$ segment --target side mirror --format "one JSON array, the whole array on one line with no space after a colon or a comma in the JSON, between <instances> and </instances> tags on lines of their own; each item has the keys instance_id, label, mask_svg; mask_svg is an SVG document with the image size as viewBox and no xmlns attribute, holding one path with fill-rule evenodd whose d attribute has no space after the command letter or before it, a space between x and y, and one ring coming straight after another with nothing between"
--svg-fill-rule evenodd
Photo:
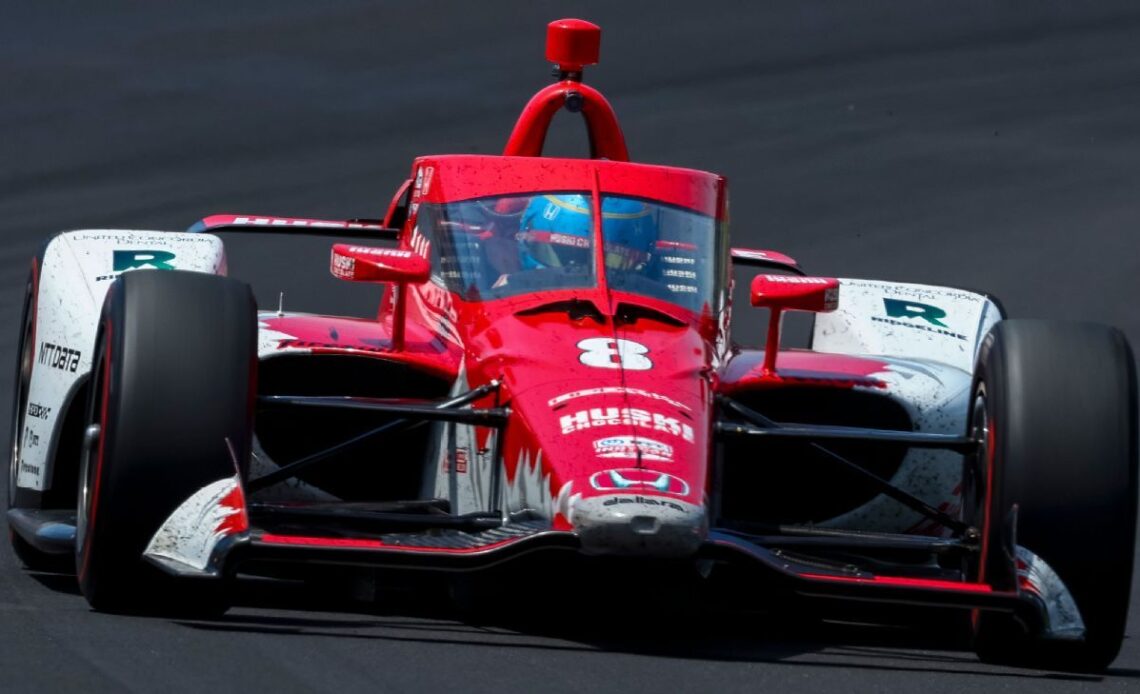
<instances>
[{"instance_id":1,"label":"side mirror","mask_svg":"<svg viewBox=\"0 0 1140 694\"><path fill-rule=\"evenodd\" d=\"M804 276L760 274L753 278L751 286L751 304L757 307L767 307L777 310L794 310L814 312L830 312L838 308L839 290L839 279Z\"/></svg>"},{"instance_id":2,"label":"side mirror","mask_svg":"<svg viewBox=\"0 0 1140 694\"><path fill-rule=\"evenodd\" d=\"M838 309L839 289L839 279L804 276L762 274L755 277L751 285L751 302L753 306L770 308L768 331L761 376L774 379L779 378L776 370L782 312L788 310L815 312L829 312Z\"/></svg>"},{"instance_id":3,"label":"side mirror","mask_svg":"<svg viewBox=\"0 0 1140 694\"><path fill-rule=\"evenodd\" d=\"M420 283L427 281L430 276L430 262L419 254L409 250L363 246L348 244L334 244L331 251L330 268L331 274L338 279L356 282L375 282Z\"/></svg>"}]
</instances>

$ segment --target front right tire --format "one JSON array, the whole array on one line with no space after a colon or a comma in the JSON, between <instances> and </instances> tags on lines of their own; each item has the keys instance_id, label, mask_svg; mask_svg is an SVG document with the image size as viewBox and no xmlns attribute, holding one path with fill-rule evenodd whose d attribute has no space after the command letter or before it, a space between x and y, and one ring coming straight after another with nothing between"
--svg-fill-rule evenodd
<instances>
[{"instance_id":1,"label":"front right tire","mask_svg":"<svg viewBox=\"0 0 1140 694\"><path fill-rule=\"evenodd\" d=\"M1093 324L1030 320L1009 320L998 323L983 341L973 384L973 431L985 441L984 451L966 463L967 520L983 530L982 555L975 571L977 579L1007 592L1019 589L1012 542L1033 552L1053 569L1071 593L1086 628L1083 640L1042 639L1006 614L982 613L975 616L975 647L983 661L1047 669L1098 671L1107 667L1117 655L1124 636L1132 579L1137 507L1137 386L1133 353L1124 335L1113 328Z\"/></svg>"}]
</instances>

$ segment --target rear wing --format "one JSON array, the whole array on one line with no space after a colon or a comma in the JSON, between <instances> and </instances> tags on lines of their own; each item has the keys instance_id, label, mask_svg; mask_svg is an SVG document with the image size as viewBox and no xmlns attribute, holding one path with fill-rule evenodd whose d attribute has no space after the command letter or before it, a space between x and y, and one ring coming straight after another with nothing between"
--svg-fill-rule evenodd
<instances>
[{"instance_id":1,"label":"rear wing","mask_svg":"<svg viewBox=\"0 0 1140 694\"><path fill-rule=\"evenodd\" d=\"M331 220L245 215L218 214L206 217L196 222L187 229L188 232L197 233L252 232L260 231L277 232L289 232L294 231L311 236L325 236L339 238L354 238L391 241L398 240L400 230L384 226L381 220L367 219Z\"/></svg>"},{"instance_id":2,"label":"rear wing","mask_svg":"<svg viewBox=\"0 0 1140 694\"><path fill-rule=\"evenodd\" d=\"M786 271L802 276L807 275L799 266L796 260L784 254L770 250L757 250L742 248L731 248L731 258L734 266L769 270Z\"/></svg>"}]
</instances>

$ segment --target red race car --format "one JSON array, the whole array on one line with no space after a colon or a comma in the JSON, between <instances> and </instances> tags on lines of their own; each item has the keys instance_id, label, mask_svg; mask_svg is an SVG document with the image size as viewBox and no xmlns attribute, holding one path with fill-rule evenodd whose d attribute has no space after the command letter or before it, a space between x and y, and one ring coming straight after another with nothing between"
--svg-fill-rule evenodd
<instances>
[{"instance_id":1,"label":"red race car","mask_svg":"<svg viewBox=\"0 0 1140 694\"><path fill-rule=\"evenodd\" d=\"M751 594L958 608L971 616L978 652L987 660L1076 669L1104 668L1121 646L1130 591L1137 501L1136 379L1131 349L1119 331L1099 325L1010 320L988 295L940 286L811 276L781 253L729 248L727 181L711 172L633 163L610 103L581 79L598 58L600 29L578 19L549 25L546 57L557 65L557 79L528 102L501 156L443 155L417 158L382 220L329 221L229 215L209 216L185 232L91 229L58 234L32 262L18 367L8 515L15 552L31 567L73 552L81 591L97 610L221 609L236 573L282 575L299 566L328 565L482 574L557 556L567 568L643 565L717 587L720 576L743 576ZM384 284L374 320L257 310L249 285L227 277L222 234L266 230L354 239L332 245L330 270L339 280ZM742 349L729 341L732 276L737 268L755 268L750 302L769 311L765 349ZM541 156L550 120L563 109L584 117L592 156L580 159ZM780 349L781 317L789 310L815 314L810 349Z\"/></svg>"}]
</instances>

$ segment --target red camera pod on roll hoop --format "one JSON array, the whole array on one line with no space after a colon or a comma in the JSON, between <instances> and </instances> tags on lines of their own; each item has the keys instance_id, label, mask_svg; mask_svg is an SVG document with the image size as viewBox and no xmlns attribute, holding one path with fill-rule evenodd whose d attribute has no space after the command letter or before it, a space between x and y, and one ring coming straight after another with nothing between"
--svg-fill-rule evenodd
<instances>
[{"instance_id":1,"label":"red camera pod on roll hoop","mask_svg":"<svg viewBox=\"0 0 1140 694\"><path fill-rule=\"evenodd\" d=\"M601 93L582 82L582 68L599 62L601 30L597 25L578 19L561 19L550 23L547 28L546 58L557 65L557 82L538 91L524 108L511 134L503 154L511 156L541 156L549 126L555 114L564 107L573 112L580 112L586 121L592 158L603 158L615 161L629 161L629 155L624 136L612 107Z\"/></svg>"},{"instance_id":2,"label":"red camera pod on roll hoop","mask_svg":"<svg viewBox=\"0 0 1140 694\"><path fill-rule=\"evenodd\" d=\"M776 375L776 359L779 348L780 321L784 310L815 312L829 312L838 308L839 292L839 279L831 278L761 274L753 278L751 285L751 302L753 306L770 308L770 313L762 376Z\"/></svg>"},{"instance_id":3,"label":"red camera pod on roll hoop","mask_svg":"<svg viewBox=\"0 0 1140 694\"><path fill-rule=\"evenodd\" d=\"M548 24L546 38L546 59L557 65L560 72L571 73L579 73L584 66L597 64L599 60L601 30L599 26L583 20L569 18L554 21Z\"/></svg>"}]
</instances>

